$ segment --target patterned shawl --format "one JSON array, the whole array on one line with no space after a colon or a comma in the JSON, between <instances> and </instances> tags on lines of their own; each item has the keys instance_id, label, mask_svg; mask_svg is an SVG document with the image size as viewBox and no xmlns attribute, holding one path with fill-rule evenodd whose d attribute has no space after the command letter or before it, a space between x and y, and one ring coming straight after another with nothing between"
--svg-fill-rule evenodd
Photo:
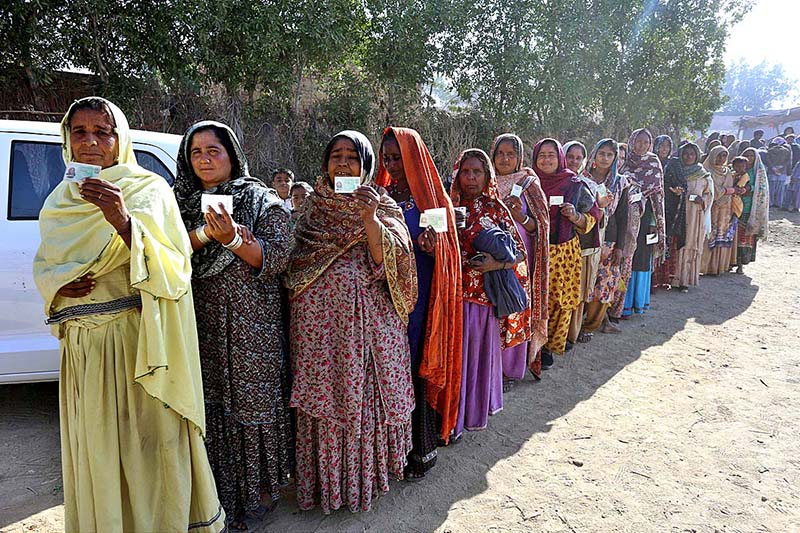
<instances>
[{"instance_id":1,"label":"patterned shawl","mask_svg":"<svg viewBox=\"0 0 800 533\"><path fill-rule=\"evenodd\" d=\"M768 238L769 209L769 188L766 168L761 159L761 153L756 149L752 148L748 148L741 154L744 155L748 152L753 152L755 157L754 164L749 170L751 174L754 185L750 213L747 223L746 230L746 235L754 235L761 239Z\"/></svg>"},{"instance_id":2,"label":"patterned shawl","mask_svg":"<svg viewBox=\"0 0 800 533\"><path fill-rule=\"evenodd\" d=\"M461 384L463 310L461 289L461 257L452 203L446 193L429 151L418 133L414 129L389 127L384 130L383 136L393 133L399 145L407 182L414 200L420 211L435 208L446 208L448 215L448 232L436 234L437 241L429 299L423 353L418 375L427 381L426 400L442 417L440 436L446 441L456 424ZM383 165L382 151L378 158L379 165L376 180L379 186L388 187L392 179Z\"/></svg>"},{"instance_id":3,"label":"patterned shawl","mask_svg":"<svg viewBox=\"0 0 800 533\"><path fill-rule=\"evenodd\" d=\"M630 136L628 145L629 149L626 160L621 172L630 176L631 180L641 188L643 199L650 201L655 216L658 236L658 242L655 246L654 257L658 265L665 259L666 247L666 226L664 213L663 172L661 163L657 155L651 151L653 143L652 134L646 129L636 129ZM648 151L643 155L638 154L634 149L636 139L643 132L649 139ZM640 216L645 210L642 205Z\"/></svg>"},{"instance_id":4,"label":"patterned shawl","mask_svg":"<svg viewBox=\"0 0 800 533\"><path fill-rule=\"evenodd\" d=\"M518 184L523 186L523 193L528 205L528 215L536 221L536 230L531 236L534 257L528 259L529 266L533 262L534 270L530 272L531 286L530 296L532 329L529 349L530 363L534 364L536 354L547 341L549 273L549 229L550 219L547 201L538 178L532 169L523 166L524 148L521 140L516 134L501 134L494 140L491 152L492 160L494 160L497 148L501 142L511 140L514 144L518 159L517 169L513 174L502 176L496 175L498 191L501 199L510 195L513 185ZM531 371L538 372L538 368Z\"/></svg>"},{"instance_id":5,"label":"patterned shawl","mask_svg":"<svg viewBox=\"0 0 800 533\"><path fill-rule=\"evenodd\" d=\"M182 218L187 231L191 231L204 224L204 215L201 209L201 198L203 193L227 195L233 196L233 219L239 224L252 229L261 213L268 209L276 208L286 210L283 203L273 190L268 188L259 180L250 176L245 154L237 137L227 125L212 121L202 121L191 126L184 135L178 152L177 175L173 189L180 208ZM232 168L231 179L210 189L204 190L191 165L191 142L194 135L199 131L213 126L227 136L230 145L234 146L235 158L238 163L238 168ZM232 251L226 249L219 243L213 240L205 246L195 251L192 256L193 278L206 278L221 273L236 257Z\"/></svg>"},{"instance_id":6,"label":"patterned shawl","mask_svg":"<svg viewBox=\"0 0 800 533\"><path fill-rule=\"evenodd\" d=\"M328 162L334 143L343 138L353 141L361 163L361 184L375 186L380 196L377 216L382 224L383 263L390 292L394 306L402 320L407 324L408 316L415 306L417 295L416 269L411 239L401 210L382 188L375 185L372 179L375 168L375 159L372 145L364 135L358 132L346 130L335 135L326 146L321 167L322 175L316 179L315 194L308 199L304 214L297 222L294 229L295 246L292 252L286 275L286 284L294 296L301 293L323 274L334 261L355 246L367 242L366 232L356 203L350 195L335 193L327 169Z\"/></svg>"},{"instance_id":7,"label":"patterned shawl","mask_svg":"<svg viewBox=\"0 0 800 533\"><path fill-rule=\"evenodd\" d=\"M530 292L529 275L525 248L512 217L510 213L499 197L495 172L488 155L480 149L473 148L466 150L460 154L454 166L451 196L454 207L467 207L468 211L466 227L459 232L463 270L462 280L463 300L487 306L491 305L483 286L483 274L471 266L468 262L477 252L472 242L482 230L492 227L498 227L510 233L516 242L517 247L526 257L514 266L514 271L526 291ZM478 158L489 173L483 193L470 202L462 200L458 176L462 163L469 158ZM529 340L531 333L530 308L520 313L516 313L500 319L501 344L503 349L508 348Z\"/></svg>"},{"instance_id":8,"label":"patterned shawl","mask_svg":"<svg viewBox=\"0 0 800 533\"><path fill-rule=\"evenodd\" d=\"M551 138L546 138L539 141L534 147L532 154L532 166L536 175L540 177L543 190L548 200L552 196L563 196L565 201L573 204L578 212L591 215L596 222L600 221L600 211L591 192L584 182L566 167L565 153L559 141ZM576 232L575 226L561 213L559 206L549 206L550 228L550 244L561 244L569 241L575 236ZM539 168L536 162L542 147L546 143L553 143L556 147L558 158L558 165L556 171L551 174L546 173ZM588 235L591 235L591 246L600 247L597 223Z\"/></svg>"}]
</instances>

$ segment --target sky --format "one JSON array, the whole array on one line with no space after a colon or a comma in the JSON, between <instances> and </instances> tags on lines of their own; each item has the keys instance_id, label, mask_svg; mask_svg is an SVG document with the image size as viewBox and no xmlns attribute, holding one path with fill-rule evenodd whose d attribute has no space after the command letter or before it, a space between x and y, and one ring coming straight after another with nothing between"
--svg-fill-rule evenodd
<instances>
[{"instance_id":1,"label":"sky","mask_svg":"<svg viewBox=\"0 0 800 533\"><path fill-rule=\"evenodd\" d=\"M741 58L751 64L759 63L765 59L782 64L788 76L797 80L800 86L800 0L754 0L755 5L747 15L732 28L725 55L725 61L728 66ZM800 97L796 96L792 101L784 102L786 106L800 106ZM786 43L792 43L793 49L786 49Z\"/></svg>"}]
</instances>

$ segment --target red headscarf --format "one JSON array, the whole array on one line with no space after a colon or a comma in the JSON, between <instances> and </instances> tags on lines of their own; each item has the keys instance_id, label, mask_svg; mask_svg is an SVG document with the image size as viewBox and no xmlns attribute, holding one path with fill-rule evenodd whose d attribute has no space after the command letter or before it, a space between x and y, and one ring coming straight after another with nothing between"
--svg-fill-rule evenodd
<instances>
[{"instance_id":1,"label":"red headscarf","mask_svg":"<svg viewBox=\"0 0 800 533\"><path fill-rule=\"evenodd\" d=\"M590 198L594 198L584 183L570 170L566 166L566 157L562 145L556 139L546 138L541 140L535 145L532 155L532 167L541 180L541 186L548 199L552 196L563 196L565 202L574 204L577 211L591 215L595 221L600 221L600 211L593 199L589 208L577 205L583 189ZM552 205L550 209L550 244L561 244L570 240L575 235L574 226L561 212L559 206ZM547 142L555 145L558 158L557 169L552 173L547 173L538 168L537 159L542 147ZM594 247L600 247L599 236L595 226L592 230L592 243Z\"/></svg>"},{"instance_id":2,"label":"red headscarf","mask_svg":"<svg viewBox=\"0 0 800 533\"><path fill-rule=\"evenodd\" d=\"M384 130L384 138L391 132L398 141L406 177L413 198L420 211L435 208L446 208L448 215L448 232L437 234L434 268L428 305L427 323L419 374L429 385L426 389L426 400L442 416L441 437L447 440L456 423L460 394L462 359L462 304L460 251L452 203L445 191L430 154L419 134L414 129L389 127ZM375 183L386 188L392 180L383 163L382 146L378 158L379 166Z\"/></svg>"}]
</instances>

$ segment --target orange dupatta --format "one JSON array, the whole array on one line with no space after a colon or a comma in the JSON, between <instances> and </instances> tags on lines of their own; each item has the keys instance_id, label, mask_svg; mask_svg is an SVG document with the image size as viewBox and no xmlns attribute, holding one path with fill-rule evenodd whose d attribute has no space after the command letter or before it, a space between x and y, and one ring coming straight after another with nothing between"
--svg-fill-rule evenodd
<instances>
[{"instance_id":1,"label":"orange dupatta","mask_svg":"<svg viewBox=\"0 0 800 533\"><path fill-rule=\"evenodd\" d=\"M460 251L452 203L445 191L430 154L419 134L414 129L389 127L384 130L384 137L390 132L394 134L399 145L406 177L413 198L420 211L435 208L446 208L448 215L448 232L437 234L434 268L428 304L428 312L422 359L419 370L420 377L426 380L426 400L442 417L441 438L447 441L456 424L460 394L462 363L462 321L461 268ZM383 164L383 154L381 146L376 183L385 188L390 184L391 178Z\"/></svg>"}]
</instances>

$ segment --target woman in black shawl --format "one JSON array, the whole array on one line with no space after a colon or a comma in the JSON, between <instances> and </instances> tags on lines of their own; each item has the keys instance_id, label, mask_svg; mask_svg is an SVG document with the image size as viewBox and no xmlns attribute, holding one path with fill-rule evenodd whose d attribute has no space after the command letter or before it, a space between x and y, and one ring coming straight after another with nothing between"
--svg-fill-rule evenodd
<instances>
[{"instance_id":1,"label":"woman in black shawl","mask_svg":"<svg viewBox=\"0 0 800 533\"><path fill-rule=\"evenodd\" d=\"M259 180L250 176L243 151L233 132L223 124L206 121L194 125L185 133L178 153L178 174L174 188L183 220L192 242L192 284L197 321L206 411L207 431L206 444L220 499L234 529L246 529L245 518L262 518L278 498L279 488L288 481L292 460L292 436L288 405L288 372L281 292L278 277L287 267L289 256L289 213L275 193ZM205 210L201 209L204 194L232 196L233 213L216 202Z\"/></svg>"}]
</instances>

